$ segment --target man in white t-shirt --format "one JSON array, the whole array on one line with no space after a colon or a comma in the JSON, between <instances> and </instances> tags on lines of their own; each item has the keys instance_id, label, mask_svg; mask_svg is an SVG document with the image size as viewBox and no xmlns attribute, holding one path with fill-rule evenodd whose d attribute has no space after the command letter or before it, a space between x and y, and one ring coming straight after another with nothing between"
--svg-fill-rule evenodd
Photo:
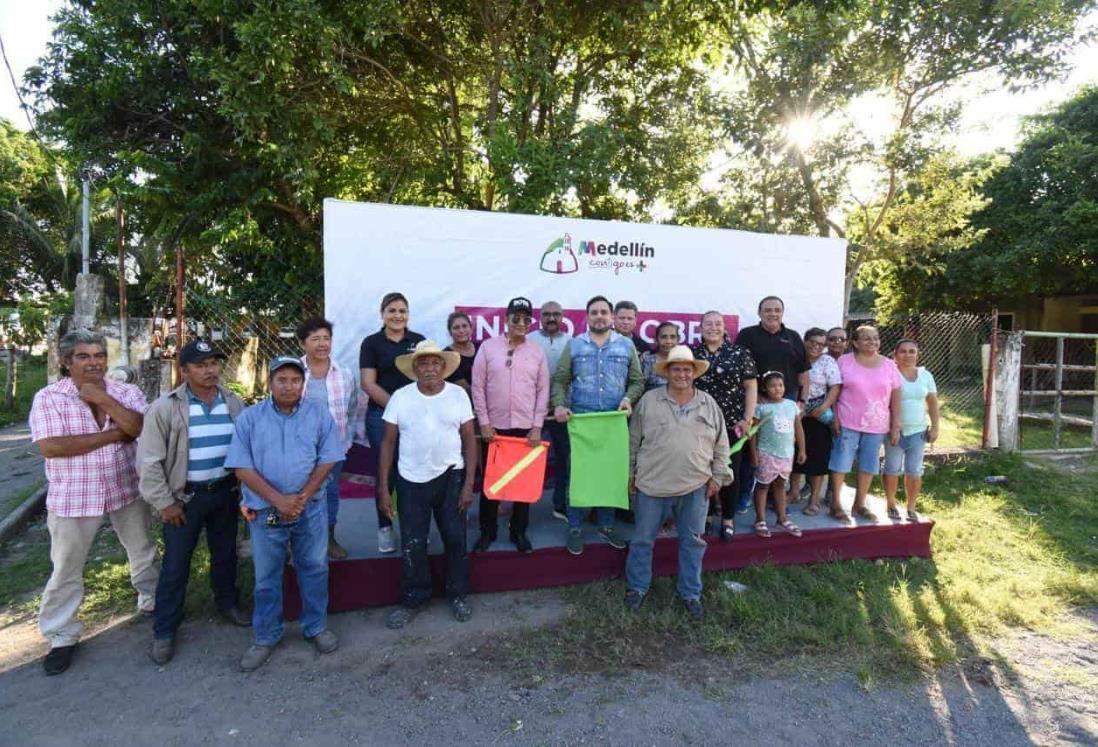
<instances>
[{"instance_id":1,"label":"man in white t-shirt","mask_svg":"<svg viewBox=\"0 0 1098 747\"><path fill-rule=\"evenodd\" d=\"M412 353L396 357L395 366L416 384L398 389L391 396L383 414L385 429L379 455L378 498L380 511L391 518L395 518L388 481L397 439L400 443L396 488L400 513L401 563L401 604L387 619L388 628L403 628L432 597L432 585L426 550L431 517L433 512L447 555L446 591L454 618L463 623L473 614L465 598L469 585L469 567L466 547L465 512L473 501L473 485L479 449L475 436L473 410L463 388L445 381L459 366L460 354L443 350L431 340L419 341Z\"/></svg>"}]
</instances>

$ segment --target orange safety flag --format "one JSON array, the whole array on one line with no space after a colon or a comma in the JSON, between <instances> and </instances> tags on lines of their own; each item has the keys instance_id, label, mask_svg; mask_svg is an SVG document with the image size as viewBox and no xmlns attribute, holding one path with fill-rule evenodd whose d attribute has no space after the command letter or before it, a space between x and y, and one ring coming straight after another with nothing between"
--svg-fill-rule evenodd
<instances>
[{"instance_id":1,"label":"orange safety flag","mask_svg":"<svg viewBox=\"0 0 1098 747\"><path fill-rule=\"evenodd\" d=\"M483 483L483 494L491 500L530 503L536 503L542 495L549 443L544 441L535 447L530 447L526 439L520 437L496 436L489 444Z\"/></svg>"}]
</instances>

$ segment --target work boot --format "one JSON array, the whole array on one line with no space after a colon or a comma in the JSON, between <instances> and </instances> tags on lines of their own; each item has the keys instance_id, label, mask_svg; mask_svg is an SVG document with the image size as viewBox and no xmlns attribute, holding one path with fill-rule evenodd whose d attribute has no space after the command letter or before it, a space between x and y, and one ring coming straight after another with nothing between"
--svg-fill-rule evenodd
<instances>
[{"instance_id":1,"label":"work boot","mask_svg":"<svg viewBox=\"0 0 1098 747\"><path fill-rule=\"evenodd\" d=\"M174 652L174 638L154 638L149 654L152 661L158 665L163 665L169 662L173 658Z\"/></svg>"},{"instance_id":2,"label":"work boot","mask_svg":"<svg viewBox=\"0 0 1098 747\"><path fill-rule=\"evenodd\" d=\"M240 666L241 670L245 672L251 672L257 670L267 662L273 651L274 646L265 646L256 644L249 647L241 659Z\"/></svg>"},{"instance_id":3,"label":"work boot","mask_svg":"<svg viewBox=\"0 0 1098 747\"><path fill-rule=\"evenodd\" d=\"M329 629L325 629L316 636L306 639L313 643L318 653L323 654L328 654L333 652L338 648L339 642L337 636Z\"/></svg>"}]
</instances>

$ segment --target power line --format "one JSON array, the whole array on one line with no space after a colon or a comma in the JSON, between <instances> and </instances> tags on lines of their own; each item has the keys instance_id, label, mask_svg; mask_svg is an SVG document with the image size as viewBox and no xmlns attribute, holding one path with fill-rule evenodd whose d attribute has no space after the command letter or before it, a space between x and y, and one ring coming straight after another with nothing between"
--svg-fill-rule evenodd
<instances>
[{"instance_id":1,"label":"power line","mask_svg":"<svg viewBox=\"0 0 1098 747\"><path fill-rule=\"evenodd\" d=\"M20 105L20 107L26 117L30 131L39 144L46 148L46 144L37 132L31 113L31 108L24 99L20 88L6 52L6 48L3 42L2 35L0 35L0 49L12 86Z\"/></svg>"}]
</instances>

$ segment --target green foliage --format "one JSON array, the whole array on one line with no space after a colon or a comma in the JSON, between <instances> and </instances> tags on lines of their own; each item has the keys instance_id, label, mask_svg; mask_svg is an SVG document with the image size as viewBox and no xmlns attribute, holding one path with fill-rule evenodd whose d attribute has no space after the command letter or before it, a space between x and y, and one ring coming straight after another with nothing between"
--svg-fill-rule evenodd
<instances>
[{"instance_id":1,"label":"green foliage","mask_svg":"<svg viewBox=\"0 0 1098 747\"><path fill-rule=\"evenodd\" d=\"M928 281L927 295L962 307L1012 298L1097 292L1098 288L1098 87L1088 87L1049 113L1030 119L1023 142L1007 163L982 188L988 204L973 216L973 224L981 233L982 239L969 250L948 254L943 272Z\"/></svg>"}]
</instances>

